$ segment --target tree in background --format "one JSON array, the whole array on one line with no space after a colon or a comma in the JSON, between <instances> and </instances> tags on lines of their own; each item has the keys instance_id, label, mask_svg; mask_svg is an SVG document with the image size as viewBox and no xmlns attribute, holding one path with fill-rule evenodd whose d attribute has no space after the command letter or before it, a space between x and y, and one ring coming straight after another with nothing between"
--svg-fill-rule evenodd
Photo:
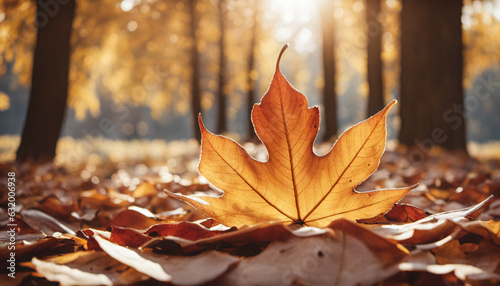
<instances>
[{"instance_id":1,"label":"tree in background","mask_svg":"<svg viewBox=\"0 0 500 286\"><path fill-rule=\"evenodd\" d=\"M399 136L400 143L410 146L417 146L424 151L436 144L448 149L457 149L466 150L465 123L463 113L463 98L462 75L463 71L461 15L462 7L462 1L454 0L421 0L417 1L403 0L401 15L401 108L401 130Z\"/></svg>"},{"instance_id":2,"label":"tree in background","mask_svg":"<svg viewBox=\"0 0 500 286\"><path fill-rule=\"evenodd\" d=\"M201 112L201 91L200 84L201 76L199 54L198 48L198 44L196 32L198 28L199 24L198 16L196 10L196 4L197 0L189 0L189 9L191 17L190 26L190 35L192 40L191 53L191 58L190 56L192 72L191 81L191 102L192 122L196 140L201 141L201 132L198 125L198 116Z\"/></svg>"},{"instance_id":3,"label":"tree in background","mask_svg":"<svg viewBox=\"0 0 500 286\"><path fill-rule=\"evenodd\" d=\"M248 117L247 124L248 131L247 136L247 141L255 141L257 138L254 127L251 120L251 115L254 103L255 103L255 87L257 71L255 69L255 61L257 30L257 15L259 7L257 0L251 2L253 3L252 9L253 13L252 18L253 18L251 30L248 58L247 81L247 88L246 92L247 106Z\"/></svg>"},{"instance_id":4,"label":"tree in background","mask_svg":"<svg viewBox=\"0 0 500 286\"><path fill-rule=\"evenodd\" d=\"M382 75L383 64L381 57L381 50L382 28L378 18L381 11L381 4L380 0L367 0L365 12L366 12L367 30L367 78L369 90L368 99L367 116L371 116L383 109L385 105L384 100L384 89Z\"/></svg>"},{"instance_id":5,"label":"tree in background","mask_svg":"<svg viewBox=\"0 0 500 286\"><path fill-rule=\"evenodd\" d=\"M323 100L325 124L325 132L323 136L323 141L328 141L337 135L337 102L335 88L335 68L334 45L335 41L334 36L333 1L327 0L322 0L319 8L321 16L322 37L323 41L322 46L324 83L323 92Z\"/></svg>"},{"instance_id":6,"label":"tree in background","mask_svg":"<svg viewBox=\"0 0 500 286\"><path fill-rule=\"evenodd\" d=\"M43 162L52 160L55 156L56 146L60 133L65 113L68 90L70 51L70 40L73 20L75 15L75 0L70 0L63 4L53 1L41 0L36 2L38 30L32 70L32 83L27 114L16 159L20 161L30 160Z\"/></svg>"},{"instance_id":7,"label":"tree in background","mask_svg":"<svg viewBox=\"0 0 500 286\"><path fill-rule=\"evenodd\" d=\"M218 4L218 16L220 33L219 44L219 66L218 89L217 97L218 103L217 130L219 134L227 132L226 105L226 97L225 90L226 74L225 76L226 68L226 58L224 45L225 41L226 19L225 9L226 9L225 5L227 5L225 0L219 0L217 4Z\"/></svg>"},{"instance_id":8,"label":"tree in background","mask_svg":"<svg viewBox=\"0 0 500 286\"><path fill-rule=\"evenodd\" d=\"M102 0L98 1L79 1L77 13L73 21L70 81L67 103L74 113L70 120L83 120L89 115L97 120L109 109L109 105L137 107L146 106L145 120L158 120L159 125L172 116L187 116L191 120L192 58L192 39L189 1L172 0L164 1L132 1ZM263 94L274 69L273 59L282 46L273 35L273 27L282 20L279 5L270 5L273 1L260 2L266 14L259 12L257 47L250 50L253 21L253 1L226 1L225 44L226 72L225 86L228 128L249 130L250 121L236 121L250 116L243 116L241 107L252 107L257 95L245 96L251 93ZM337 102L344 108L337 115L339 124L345 125L365 118L366 109L360 110L359 95L367 95L370 90L363 80L366 69L366 9L372 2L347 0L334 2L335 52L335 78L324 80L321 70L308 68L317 61L303 60L293 48L289 52L288 60L283 62L284 67L295 65L286 72L300 91L313 85L319 90L334 80L337 95L348 94L354 96L337 96ZM4 11L4 18L0 23L0 44L0 75L12 75L14 80L9 84L8 89L30 84L36 35L35 21L36 1L28 0L0 1L0 11ZM220 33L216 1L197 0L196 7L198 25L196 29L200 80L201 109L213 111L213 118L207 119L209 127L216 130L219 54ZM465 1L464 16L471 15L471 20L463 23L465 56L465 86L498 62L492 55L499 53L496 37L499 24L486 2ZM400 1L381 1L382 11L378 18L383 26L384 91L390 98L399 84ZM131 118L116 119L118 131L112 136L120 138L121 125ZM5 90L4 98L10 97L14 107L19 107L20 100ZM67 135L82 136L81 130L72 129ZM311 30L315 40L321 37L321 31ZM192 134L191 128L184 128L182 136ZM298 27L291 25L292 36L299 32ZM163 126L156 129L167 133ZM477 124L491 124L477 120ZM491 104L488 99L480 104ZM329 114L333 108L326 108ZM486 8L478 10L481 5Z\"/></svg>"}]
</instances>

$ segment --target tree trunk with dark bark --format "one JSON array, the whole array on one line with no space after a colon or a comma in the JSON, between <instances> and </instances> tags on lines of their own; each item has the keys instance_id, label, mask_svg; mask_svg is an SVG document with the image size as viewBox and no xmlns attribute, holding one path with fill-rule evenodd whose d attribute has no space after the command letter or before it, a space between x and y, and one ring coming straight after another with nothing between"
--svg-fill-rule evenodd
<instances>
[{"instance_id":1,"label":"tree trunk with dark bark","mask_svg":"<svg viewBox=\"0 0 500 286\"><path fill-rule=\"evenodd\" d=\"M324 79L323 98L324 113L323 115L325 119L325 132L323 136L323 141L329 141L337 135L337 102L335 88L335 73L336 69L335 67L334 44L335 43L334 36L333 1L329 0L323 0L320 9L321 16L322 36L323 41L322 46Z\"/></svg>"},{"instance_id":2,"label":"tree trunk with dark bark","mask_svg":"<svg viewBox=\"0 0 500 286\"><path fill-rule=\"evenodd\" d=\"M247 103L248 119L247 124L248 130L247 141L253 141L257 140L257 136L253 125L251 119L251 115L253 107L255 103L255 81L256 83L255 74L255 51L256 47L257 27L257 16L258 6L257 1L259 0L254 0L252 9L253 13L253 18L250 43L249 48L248 60L247 81Z\"/></svg>"},{"instance_id":3,"label":"tree trunk with dark bark","mask_svg":"<svg viewBox=\"0 0 500 286\"><path fill-rule=\"evenodd\" d=\"M455 149L466 150L465 123L463 109L463 94L462 77L463 69L461 16L462 0L421 0L415 1L403 0L401 16L401 128L399 136L400 143L417 147L411 155L415 161L425 159L431 147L437 145L449 149Z\"/></svg>"},{"instance_id":4,"label":"tree trunk with dark bark","mask_svg":"<svg viewBox=\"0 0 500 286\"><path fill-rule=\"evenodd\" d=\"M191 17L190 26L190 36L192 40L191 55L191 66L192 70L191 85L191 96L192 94L191 102L192 120L194 133L196 140L201 141L201 132L198 123L198 116L201 112L201 94L200 81L201 77L199 53L197 48L198 44L196 35L196 31L199 25L199 21L198 16L196 10L196 0L189 0L189 9Z\"/></svg>"},{"instance_id":5,"label":"tree trunk with dark bark","mask_svg":"<svg viewBox=\"0 0 500 286\"><path fill-rule=\"evenodd\" d=\"M381 48L382 28L378 19L381 9L381 0L366 0L367 39L367 78L369 89L367 113L367 117L372 116L385 107L384 98L384 91L382 74L383 70L383 65L381 57Z\"/></svg>"},{"instance_id":6,"label":"tree trunk with dark bark","mask_svg":"<svg viewBox=\"0 0 500 286\"><path fill-rule=\"evenodd\" d=\"M225 10L226 0L218 0L219 24L220 32L219 45L220 49L219 62L218 94L217 93L218 105L218 112L217 129L217 133L221 134L227 131L226 106L226 95L224 91L225 84L226 80L225 76L226 68L226 62L224 45L225 41L225 16L226 18Z\"/></svg>"},{"instance_id":7,"label":"tree trunk with dark bark","mask_svg":"<svg viewBox=\"0 0 500 286\"><path fill-rule=\"evenodd\" d=\"M61 5L57 1L40 0L36 2L37 8L37 23L38 27L36 44L34 55L31 90L28 108L20 145L17 151L17 161L24 161L28 160L40 162L52 161L56 153L56 147L65 115L69 81L70 43L72 24L75 13L75 0L70 0Z\"/></svg>"}]
</instances>

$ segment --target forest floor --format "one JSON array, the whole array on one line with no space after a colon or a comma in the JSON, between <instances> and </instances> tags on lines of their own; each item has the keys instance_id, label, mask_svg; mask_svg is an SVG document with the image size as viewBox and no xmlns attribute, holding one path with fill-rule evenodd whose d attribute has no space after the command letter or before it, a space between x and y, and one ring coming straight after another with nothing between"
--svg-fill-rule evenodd
<instances>
[{"instance_id":1,"label":"forest floor","mask_svg":"<svg viewBox=\"0 0 500 286\"><path fill-rule=\"evenodd\" d=\"M0 162L0 273L16 277L1 279L9 285L92 285L113 284L118 285L170 283L176 285L313 285L465 285L497 285L500 281L500 159L491 157L487 148L481 148L481 159L471 158L459 153L450 153L436 148L425 152L409 150L388 151L383 155L379 169L356 189L362 191L401 187L420 184L384 216L357 223L342 220L334 222L327 228L289 226L273 222L237 229L220 225L186 204L167 196L164 190L185 194L206 194L219 195L198 172L199 146L195 141L165 143L153 142L146 148L139 141L128 144L102 143L98 154L88 154L89 147L84 144L62 147L57 163L40 165L18 164L11 161ZM243 145L253 157L265 160L267 154L263 146L247 143ZM15 194L9 193L9 178L15 178ZM318 145L318 154L328 151L332 144ZM9 202L15 202L15 214L10 208Z\"/></svg>"}]
</instances>

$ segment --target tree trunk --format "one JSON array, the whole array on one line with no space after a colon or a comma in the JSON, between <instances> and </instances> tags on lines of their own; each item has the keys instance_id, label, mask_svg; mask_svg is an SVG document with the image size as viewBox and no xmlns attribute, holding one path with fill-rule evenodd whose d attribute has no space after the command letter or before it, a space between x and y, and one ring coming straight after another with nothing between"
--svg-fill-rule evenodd
<instances>
[{"instance_id":1,"label":"tree trunk","mask_svg":"<svg viewBox=\"0 0 500 286\"><path fill-rule=\"evenodd\" d=\"M466 150L465 124L463 109L463 98L462 75L463 71L461 15L462 0L421 0L417 1L403 0L401 16L401 128L399 136L400 143L410 146L417 146L412 154L412 160L421 160L426 157L430 148L436 144L447 149L457 149Z\"/></svg>"},{"instance_id":2,"label":"tree trunk","mask_svg":"<svg viewBox=\"0 0 500 286\"><path fill-rule=\"evenodd\" d=\"M200 78L201 78L199 54L197 46L197 42L196 31L199 25L199 21L198 16L196 10L196 0L189 0L189 6L191 18L190 25L190 35L192 39L191 56L191 65L192 69L191 88L192 100L191 104L192 112L192 121L195 138L199 141L201 141L201 133L200 129L198 125L198 116L201 112L201 97Z\"/></svg>"},{"instance_id":3,"label":"tree trunk","mask_svg":"<svg viewBox=\"0 0 500 286\"><path fill-rule=\"evenodd\" d=\"M324 83L323 96L324 113L325 123L325 132L323 136L323 141L327 141L330 140L337 135L337 104L335 88L335 68L334 45L334 34L333 1L329 0L322 0L323 7L320 7L323 44L322 42L323 58Z\"/></svg>"},{"instance_id":4,"label":"tree trunk","mask_svg":"<svg viewBox=\"0 0 500 286\"><path fill-rule=\"evenodd\" d=\"M253 18L250 43L249 48L248 60L247 83L247 103L248 119L247 123L248 129L248 134L247 141L256 141L257 137L253 124L251 120L251 115L253 107L255 103L255 81L256 83L255 74L255 51L256 47L257 27L257 12L258 8L257 1L259 0L254 0L252 9L253 13Z\"/></svg>"},{"instance_id":5,"label":"tree trunk","mask_svg":"<svg viewBox=\"0 0 500 286\"><path fill-rule=\"evenodd\" d=\"M381 56L381 44L382 28L378 20L378 16L381 10L381 5L380 0L366 0L366 10L367 32L367 78L369 90L367 113L367 117L371 116L383 109L385 105L384 100L384 91L382 75L383 66Z\"/></svg>"},{"instance_id":6,"label":"tree trunk","mask_svg":"<svg viewBox=\"0 0 500 286\"><path fill-rule=\"evenodd\" d=\"M70 0L63 4L59 4L55 1L41 0L36 2L38 31L33 64L32 81L29 104L20 145L17 151L17 161L24 161L28 160L42 162L50 161L55 157L56 147L65 114L68 91L70 52L70 39L75 10L75 0Z\"/></svg>"},{"instance_id":7,"label":"tree trunk","mask_svg":"<svg viewBox=\"0 0 500 286\"><path fill-rule=\"evenodd\" d=\"M221 134L227 131L226 106L226 95L224 91L225 82L226 62L224 45L225 39L225 10L226 0L218 0L219 24L220 31L219 46L220 47L219 64L218 92L217 96L218 102L218 110L217 133Z\"/></svg>"}]
</instances>

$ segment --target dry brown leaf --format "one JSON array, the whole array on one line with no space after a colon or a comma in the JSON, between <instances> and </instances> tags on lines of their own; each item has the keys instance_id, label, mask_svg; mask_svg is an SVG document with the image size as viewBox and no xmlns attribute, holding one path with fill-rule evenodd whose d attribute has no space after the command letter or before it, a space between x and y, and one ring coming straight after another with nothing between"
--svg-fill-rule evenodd
<instances>
[{"instance_id":1,"label":"dry brown leaf","mask_svg":"<svg viewBox=\"0 0 500 286\"><path fill-rule=\"evenodd\" d=\"M232 229L224 230L212 230L200 224L193 222L179 222L177 223L169 223L157 224L150 227L145 233L146 235L155 236L153 237L162 236L173 236L194 241L195 240L216 236L224 233Z\"/></svg>"},{"instance_id":2,"label":"dry brown leaf","mask_svg":"<svg viewBox=\"0 0 500 286\"><path fill-rule=\"evenodd\" d=\"M407 254L395 245L380 237L367 231L367 236L358 235L361 226L340 220L334 227L336 232L326 232L320 235L310 236L306 238L292 237L284 241L275 241L258 256L245 259L238 264L235 269L217 281L219 285L373 285L397 273L398 269L398 264Z\"/></svg>"},{"instance_id":3,"label":"dry brown leaf","mask_svg":"<svg viewBox=\"0 0 500 286\"><path fill-rule=\"evenodd\" d=\"M462 209L439 213L425 217L413 223L401 224L392 224L376 226L371 228L372 231L384 237L397 240L404 244L426 244L438 241L450 235L457 227L457 222L468 220L464 217L471 214L482 208L489 199L487 199L477 205Z\"/></svg>"},{"instance_id":4,"label":"dry brown leaf","mask_svg":"<svg viewBox=\"0 0 500 286\"><path fill-rule=\"evenodd\" d=\"M113 243L95 234L94 239L98 242L100 246L107 254L123 264L127 265L144 274L159 281L170 282L176 285L198 285L203 284L215 279L228 270L231 265L238 262L239 258L231 256L227 254L215 251L207 251L195 256L188 257L159 255L152 253L143 252L139 250L126 248Z\"/></svg>"},{"instance_id":5,"label":"dry brown leaf","mask_svg":"<svg viewBox=\"0 0 500 286\"><path fill-rule=\"evenodd\" d=\"M330 151L325 156L318 156L313 151L313 144L319 128L319 107L308 108L307 99L290 85L279 71L279 58L275 74L269 89L262 99L260 104L255 105L252 112L252 119L256 132L268 150L269 158L266 162L256 161L237 143L225 137L212 134L204 126L200 115L199 120L202 133L202 153L199 166L200 173L217 188L224 191L224 195L220 197L198 196L188 196L167 192L170 196L184 200L210 217L227 226L253 225L265 221L276 221L317 226L326 226L332 221L339 218L345 218L353 220L371 218L385 213L414 187L358 193L354 189L377 169L381 156L385 149L386 133L386 117L395 100L377 114L345 131Z\"/></svg>"},{"instance_id":6,"label":"dry brown leaf","mask_svg":"<svg viewBox=\"0 0 500 286\"><path fill-rule=\"evenodd\" d=\"M80 197L82 204L86 204L98 207L118 208L130 205L129 196L120 193L112 189L108 189L106 193L102 193L98 190L94 189L86 191L80 193Z\"/></svg>"},{"instance_id":7,"label":"dry brown leaf","mask_svg":"<svg viewBox=\"0 0 500 286\"><path fill-rule=\"evenodd\" d=\"M114 217L111 222L111 226L123 227L127 227L137 229L146 229L158 223L162 222L162 220L157 218L152 214L148 214L149 211L141 211L141 208L133 207L122 211Z\"/></svg>"},{"instance_id":8,"label":"dry brown leaf","mask_svg":"<svg viewBox=\"0 0 500 286\"><path fill-rule=\"evenodd\" d=\"M500 248L500 222L498 221L488 220L490 221L470 221L456 222L459 226L468 231L479 235L489 240L494 244Z\"/></svg>"},{"instance_id":9,"label":"dry brown leaf","mask_svg":"<svg viewBox=\"0 0 500 286\"><path fill-rule=\"evenodd\" d=\"M202 238L195 240L191 240L185 239L186 235L182 235L181 237L169 236L156 238L143 245L144 248L168 248L171 250L174 244L181 248L183 253L187 253L198 252L202 249L211 249L218 245L218 248L231 248L238 246L253 244L263 247L267 246L269 242L279 240L283 241L293 237L309 237L323 234L327 232L331 232L331 230L325 228L323 229L312 227L304 227L294 230L288 226L278 222L264 222L248 227L244 227L234 231L230 231L222 233L216 230L210 230L210 232L216 232L216 235L209 233L200 233Z\"/></svg>"},{"instance_id":10,"label":"dry brown leaf","mask_svg":"<svg viewBox=\"0 0 500 286\"><path fill-rule=\"evenodd\" d=\"M56 232L69 233L67 234L75 235L75 231L72 229L77 229L77 227L68 225L65 223L41 211L33 209L27 210L21 210L21 215L25 222L32 228L43 232L48 235L52 235Z\"/></svg>"},{"instance_id":11,"label":"dry brown leaf","mask_svg":"<svg viewBox=\"0 0 500 286\"><path fill-rule=\"evenodd\" d=\"M135 248L138 248L145 243L152 239L152 238L136 230L128 228L123 227L116 227L115 225L112 229L109 240L119 245L124 246Z\"/></svg>"},{"instance_id":12,"label":"dry brown leaf","mask_svg":"<svg viewBox=\"0 0 500 286\"><path fill-rule=\"evenodd\" d=\"M389 212L385 214L385 217L390 220L398 222L415 222L430 215L423 210L414 206L405 204L395 204L393 208Z\"/></svg>"},{"instance_id":13,"label":"dry brown leaf","mask_svg":"<svg viewBox=\"0 0 500 286\"><path fill-rule=\"evenodd\" d=\"M38 208L44 212L58 219L67 219L71 217L71 213L77 209L76 205L73 201L70 203L63 203L59 198L54 195L50 195L42 199L38 204Z\"/></svg>"},{"instance_id":14,"label":"dry brown leaf","mask_svg":"<svg viewBox=\"0 0 500 286\"><path fill-rule=\"evenodd\" d=\"M420 263L404 262L399 265L399 270L404 271L413 271L422 272L422 271L440 275L443 274L452 273L461 280L468 282L467 285L474 285L479 283L479 281L485 281L485 283L478 285L497 285L500 281L500 275L498 274L483 270L480 268L471 265L461 264L446 264L442 265L436 264L428 264ZM474 281L474 284L469 283Z\"/></svg>"},{"instance_id":15,"label":"dry brown leaf","mask_svg":"<svg viewBox=\"0 0 500 286\"><path fill-rule=\"evenodd\" d=\"M18 241L15 245L15 260L20 261L25 258L30 258L42 251L50 248L58 242L56 238L50 237L46 238L32 237L35 238L31 241L24 241L26 240ZM2 243L0 250L0 258L1 260L0 265L4 267L4 263L10 258L13 249L6 243L4 244Z\"/></svg>"},{"instance_id":16,"label":"dry brown leaf","mask_svg":"<svg viewBox=\"0 0 500 286\"><path fill-rule=\"evenodd\" d=\"M453 240L442 246L432 250L436 258L436 261L440 264L462 264L471 265L492 273L500 271L500 250L498 246L494 246L487 240L482 240L479 244L469 243L460 244L458 240Z\"/></svg>"},{"instance_id":17,"label":"dry brown leaf","mask_svg":"<svg viewBox=\"0 0 500 286\"><path fill-rule=\"evenodd\" d=\"M142 182L142 183L138 185L134 191L132 193L132 197L134 198L138 198L148 196L156 195L158 192L158 190L149 182Z\"/></svg>"},{"instance_id":18,"label":"dry brown leaf","mask_svg":"<svg viewBox=\"0 0 500 286\"><path fill-rule=\"evenodd\" d=\"M33 258L32 262L38 272L50 281L58 282L64 285L128 285L150 279L147 276L117 261L104 252L85 251L87 252L80 251L44 260Z\"/></svg>"}]
</instances>

